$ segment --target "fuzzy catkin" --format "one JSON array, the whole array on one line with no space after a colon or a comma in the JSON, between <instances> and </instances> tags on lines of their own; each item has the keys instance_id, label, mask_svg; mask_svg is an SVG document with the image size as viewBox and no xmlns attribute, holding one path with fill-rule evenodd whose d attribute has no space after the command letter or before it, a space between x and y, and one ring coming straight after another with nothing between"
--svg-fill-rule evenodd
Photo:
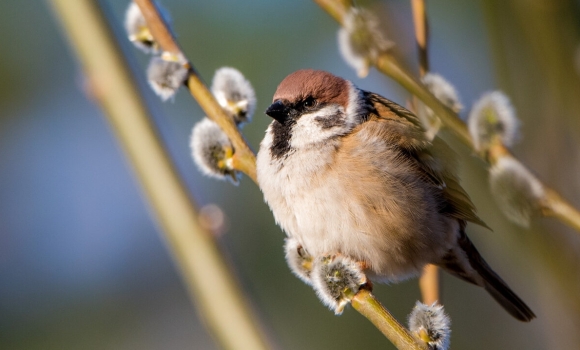
<instances>
[{"instance_id":1,"label":"fuzzy catkin","mask_svg":"<svg viewBox=\"0 0 580 350\"><path fill-rule=\"evenodd\" d=\"M321 301L338 315L342 313L345 307L350 301L348 293L354 295L359 289L361 285L365 284L367 280L365 275L358 264L351 258L341 255L314 258L313 267L311 274L312 285L318 296Z\"/></svg>"},{"instance_id":2,"label":"fuzzy catkin","mask_svg":"<svg viewBox=\"0 0 580 350\"><path fill-rule=\"evenodd\" d=\"M239 173L234 170L228 162L232 159L227 159L233 155L233 146L230 140L217 124L205 117L193 127L190 143L192 156L195 162L202 173L211 177L222 180L230 179L236 185L239 178Z\"/></svg>"},{"instance_id":3,"label":"fuzzy catkin","mask_svg":"<svg viewBox=\"0 0 580 350\"><path fill-rule=\"evenodd\" d=\"M439 74L433 73L427 73L422 79L423 83L430 92L441 102L446 106L450 108L457 113L460 112L463 107L460 101L459 96L454 86ZM437 134L442 124L441 120L435 114L432 109L428 107L421 101L417 101L416 111L417 116L420 120L424 127L426 132L426 136L429 140L433 140Z\"/></svg>"},{"instance_id":4,"label":"fuzzy catkin","mask_svg":"<svg viewBox=\"0 0 580 350\"><path fill-rule=\"evenodd\" d=\"M512 157L502 157L494 164L490 170L490 176L489 180L492 193L496 202L502 211L511 221L524 227L528 227L532 216L538 212L541 199L545 196L544 188L541 182L520 163Z\"/></svg>"},{"instance_id":5,"label":"fuzzy catkin","mask_svg":"<svg viewBox=\"0 0 580 350\"><path fill-rule=\"evenodd\" d=\"M450 108L457 113L461 111L463 106L460 100L458 92L452 84L442 76L440 74L432 73L427 73L422 79L422 81L429 91L440 101L446 106Z\"/></svg>"},{"instance_id":6,"label":"fuzzy catkin","mask_svg":"<svg viewBox=\"0 0 580 350\"><path fill-rule=\"evenodd\" d=\"M212 82L211 91L220 105L234 118L234 122L239 126L251 121L253 115L255 111L256 103L256 99L254 90L250 82L243 76L241 72L234 68L228 67L222 67L216 71Z\"/></svg>"},{"instance_id":7,"label":"fuzzy catkin","mask_svg":"<svg viewBox=\"0 0 580 350\"><path fill-rule=\"evenodd\" d=\"M508 97L500 91L494 91L483 95L474 105L469 115L468 122L468 128L473 140L475 149L479 151L485 151L498 139L505 147L512 147L519 138L519 128L520 124L518 119Z\"/></svg>"},{"instance_id":8,"label":"fuzzy catkin","mask_svg":"<svg viewBox=\"0 0 580 350\"><path fill-rule=\"evenodd\" d=\"M181 63L173 61L167 61L159 57L152 57L147 70L147 78L150 85L154 92L164 101L165 101L173 97L178 89L183 85L188 75L188 71Z\"/></svg>"},{"instance_id":9,"label":"fuzzy catkin","mask_svg":"<svg viewBox=\"0 0 580 350\"><path fill-rule=\"evenodd\" d=\"M356 70L359 77L365 77L368 73L369 67L378 57L382 53L386 51L394 45L392 42L385 38L380 29L378 20L372 13L363 9L352 7L345 16L343 25L338 32L338 44L341 55L347 64Z\"/></svg>"},{"instance_id":10,"label":"fuzzy catkin","mask_svg":"<svg viewBox=\"0 0 580 350\"><path fill-rule=\"evenodd\" d=\"M312 286L311 273L313 259L301 246L296 239L289 237L286 238L284 247L286 260L289 267L293 273L305 283Z\"/></svg>"},{"instance_id":11,"label":"fuzzy catkin","mask_svg":"<svg viewBox=\"0 0 580 350\"><path fill-rule=\"evenodd\" d=\"M159 46L153 37L148 27L145 19L139 7L135 2L131 1L128 6L125 12L124 25L127 36L134 46L148 54L155 54L159 52ZM167 25L169 30L171 30L171 19L168 11L167 11L156 2L155 5L159 11L164 21Z\"/></svg>"},{"instance_id":12,"label":"fuzzy catkin","mask_svg":"<svg viewBox=\"0 0 580 350\"><path fill-rule=\"evenodd\" d=\"M425 332L429 340L427 344L430 350L448 350L450 343L450 338L451 330L450 326L451 322L449 318L444 311L443 306L437 304L427 305L417 301L415 306L409 316L409 330L413 333L418 336L421 332Z\"/></svg>"}]
</instances>

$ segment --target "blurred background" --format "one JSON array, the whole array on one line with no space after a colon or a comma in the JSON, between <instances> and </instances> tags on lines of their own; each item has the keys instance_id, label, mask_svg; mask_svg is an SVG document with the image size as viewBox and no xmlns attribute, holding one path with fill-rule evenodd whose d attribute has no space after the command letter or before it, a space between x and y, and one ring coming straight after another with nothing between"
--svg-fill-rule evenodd
<instances>
[{"instance_id":1,"label":"blurred background","mask_svg":"<svg viewBox=\"0 0 580 350\"><path fill-rule=\"evenodd\" d=\"M2 1L0 64L0 349L217 349L191 303L127 161L97 105L87 96L84 78L47 1ZM523 124L523 137L513 152L545 182L562 193L575 207L580 207L580 1L569 0L540 0L476 1L442 0L427 2L431 33L431 69L455 83L467 112L475 100L486 91L500 89L509 94ZM204 114L183 88L173 102L161 103L142 81L148 58L130 46L124 36L118 36L151 107L162 137L198 205L216 204L227 215L218 240L269 334L280 349L393 348L387 340L365 319L349 307L339 318L319 302L312 290L291 274L283 258L283 232L277 227L255 184L245 177L238 187L201 176L189 156L189 136L192 125ZM528 230L510 224L498 210L489 192L485 165L449 135L444 135L461 157L463 183L494 233L471 225L467 232L490 264L539 316L530 325L515 321L482 290L444 274L443 298L452 320L452 349L578 349L580 334L580 234L552 219L535 219ZM246 126L243 132L256 151L269 121L264 114L278 83L289 73L300 68L323 69L354 81L359 87L379 93L403 105L410 95L375 70L362 80L340 58L336 41L337 24L312 1L257 0L244 2L220 0L204 1L162 0L162 4L172 14L175 31L188 57L208 83L216 69L226 65L240 69L253 84L259 100L254 122ZM359 1L378 13L390 38L397 44L395 52L408 68L418 72L410 6L407 1ZM415 279L398 285L374 287L378 297L402 322L420 295ZM118 34L128 1L102 1Z\"/></svg>"}]
</instances>

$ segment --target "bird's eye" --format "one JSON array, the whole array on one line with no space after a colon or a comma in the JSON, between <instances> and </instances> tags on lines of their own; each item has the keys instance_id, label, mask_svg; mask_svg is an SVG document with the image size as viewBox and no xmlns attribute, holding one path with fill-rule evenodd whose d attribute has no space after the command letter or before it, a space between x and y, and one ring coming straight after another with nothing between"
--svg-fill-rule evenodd
<instances>
[{"instance_id":1,"label":"bird's eye","mask_svg":"<svg viewBox=\"0 0 580 350\"><path fill-rule=\"evenodd\" d=\"M312 107L316 104L316 100L312 97L308 97L303 103L303 106L309 108L307 107Z\"/></svg>"}]
</instances>

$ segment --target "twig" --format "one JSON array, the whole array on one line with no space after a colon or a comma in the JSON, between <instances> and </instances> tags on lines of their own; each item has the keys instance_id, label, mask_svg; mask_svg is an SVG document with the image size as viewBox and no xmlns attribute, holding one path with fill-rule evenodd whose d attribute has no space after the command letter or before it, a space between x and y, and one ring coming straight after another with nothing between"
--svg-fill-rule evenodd
<instances>
[{"instance_id":1,"label":"twig","mask_svg":"<svg viewBox=\"0 0 580 350\"><path fill-rule=\"evenodd\" d=\"M428 48L429 39L428 26L426 11L425 0L411 0L417 47L419 55L419 71L421 78L429 71ZM431 305L436 302L441 303L439 270L437 266L429 264L424 269L419 281L422 298L424 304Z\"/></svg>"},{"instance_id":2,"label":"twig","mask_svg":"<svg viewBox=\"0 0 580 350\"><path fill-rule=\"evenodd\" d=\"M257 183L256 169L255 164L255 155L243 138L235 124L232 118L225 113L212 94L204 83L192 64L188 61L189 75L187 83L190 93L197 101L210 119L214 121L224 132L230 139L235 149L235 153L233 157L233 167L237 170L241 171L248 175L253 181ZM184 57L182 51L152 0L134 0L141 10L151 32L156 41L164 51L171 54L176 57Z\"/></svg>"},{"instance_id":3,"label":"twig","mask_svg":"<svg viewBox=\"0 0 580 350\"><path fill-rule=\"evenodd\" d=\"M405 350L427 350L427 344L416 341L406 328L401 325L375 298L369 290L362 289L351 299L352 307L372 322L398 349Z\"/></svg>"},{"instance_id":4,"label":"twig","mask_svg":"<svg viewBox=\"0 0 580 350\"><path fill-rule=\"evenodd\" d=\"M569 225L577 230L580 230L580 212L568 202L564 199L554 190L549 188L545 188L545 196L541 208L543 215L554 217Z\"/></svg>"},{"instance_id":5,"label":"twig","mask_svg":"<svg viewBox=\"0 0 580 350\"><path fill-rule=\"evenodd\" d=\"M420 76L424 76L429 71L428 48L429 35L428 28L428 23L426 15L426 11L425 0L411 0L413 19L415 30L416 41L419 53Z\"/></svg>"},{"instance_id":6,"label":"twig","mask_svg":"<svg viewBox=\"0 0 580 350\"><path fill-rule=\"evenodd\" d=\"M458 139L474 151L473 142L465 124L455 112L447 107L428 91L426 87L416 79L399 64L394 57L387 53L379 56L374 64L379 71L396 81L411 93L421 100L426 105L433 110L434 114L438 116L446 127L451 130ZM546 195L541 200L539 204L542 210L543 215L554 217L567 224L580 234L580 211L573 206L554 190L543 184ZM344 14L347 12L347 6L342 1L324 0L313 0L318 4L327 12L340 23L342 23ZM483 159L490 164L496 163L497 159L493 157L493 151L486 154L477 154ZM516 159L509 150L505 149L503 154Z\"/></svg>"},{"instance_id":7,"label":"twig","mask_svg":"<svg viewBox=\"0 0 580 350\"><path fill-rule=\"evenodd\" d=\"M52 0L52 4L90 80L95 86L99 102L134 168L136 174L162 228L173 256L182 273L191 296L208 326L225 349L268 349L267 344L241 292L220 253L211 235L200 227L194 204L188 195L188 190L180 179L161 142L133 80L123 56L110 33L106 19L96 0Z\"/></svg>"},{"instance_id":8,"label":"twig","mask_svg":"<svg viewBox=\"0 0 580 350\"><path fill-rule=\"evenodd\" d=\"M353 5L351 0L342 1L338 0L315 0L315 2L325 9L328 13L330 15L337 21L343 26L343 20L349 7Z\"/></svg>"},{"instance_id":9,"label":"twig","mask_svg":"<svg viewBox=\"0 0 580 350\"><path fill-rule=\"evenodd\" d=\"M429 264L424 267L423 273L419 279L419 285L421 292L423 303L427 305L431 305L437 301L440 305L442 302L440 291L440 279L439 268L435 265Z\"/></svg>"}]
</instances>

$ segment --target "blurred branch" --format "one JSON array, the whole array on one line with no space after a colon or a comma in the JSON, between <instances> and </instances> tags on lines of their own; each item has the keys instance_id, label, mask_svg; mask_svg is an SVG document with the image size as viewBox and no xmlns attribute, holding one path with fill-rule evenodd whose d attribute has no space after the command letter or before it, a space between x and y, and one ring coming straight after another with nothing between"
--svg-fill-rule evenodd
<instances>
[{"instance_id":1,"label":"blurred branch","mask_svg":"<svg viewBox=\"0 0 580 350\"><path fill-rule=\"evenodd\" d=\"M115 42L98 2L94 0L51 0L53 7L92 84L95 88L98 100L134 168L136 174L162 228L170 248L184 278L191 296L208 326L225 349L264 349L268 347L244 297L222 257L211 235L200 227L194 204L188 195L188 190L181 181L163 146L137 89L134 84L123 56ZM226 119L225 115L220 115L221 119Z\"/></svg>"},{"instance_id":2,"label":"blurred branch","mask_svg":"<svg viewBox=\"0 0 580 350\"><path fill-rule=\"evenodd\" d=\"M425 0L411 0L416 41L419 57L420 76L422 77L429 71L428 48L429 36ZM429 264L424 269L419 281L422 298L424 304L431 305L436 302L441 303L439 270L437 266Z\"/></svg>"},{"instance_id":3,"label":"blurred branch","mask_svg":"<svg viewBox=\"0 0 580 350\"><path fill-rule=\"evenodd\" d=\"M235 153L233 157L233 165L234 169L241 171L248 175L253 181L257 183L255 160L255 155L243 138L231 117L227 115L215 99L213 95L204 83L192 64L188 60L189 77L187 83L190 93L197 101L210 119L214 121L224 132L228 136L235 148ZM176 57L185 57L182 51L152 0L134 0L141 10L149 28L153 36L164 52L166 52Z\"/></svg>"},{"instance_id":4,"label":"blurred branch","mask_svg":"<svg viewBox=\"0 0 580 350\"><path fill-rule=\"evenodd\" d=\"M411 0L416 41L419 54L420 76L424 76L429 71L428 48L429 36L428 27L428 23L426 15L426 9L425 0Z\"/></svg>"},{"instance_id":5,"label":"blurred branch","mask_svg":"<svg viewBox=\"0 0 580 350\"><path fill-rule=\"evenodd\" d=\"M426 104L441 120L446 127L451 130L454 135L469 148L474 150L473 142L466 125L455 112L446 106L430 93L427 88L400 65L392 55L385 53L378 57L374 64L379 71L395 80L407 90ZM552 216L567 224L580 234L580 212L554 190L543 184L546 195L537 203L541 209L541 213L546 216ZM348 4L340 0L313 0L341 24L343 23L343 19L348 10ZM517 161L506 147L500 144L495 146L498 150L488 152L484 154L476 153L489 164L494 164L498 161L497 155L510 157Z\"/></svg>"},{"instance_id":6,"label":"blurred branch","mask_svg":"<svg viewBox=\"0 0 580 350\"><path fill-rule=\"evenodd\" d=\"M440 292L440 279L439 268L435 265L429 264L424 267L421 277L419 279L419 286L421 291L422 299L424 304L431 305L437 302L437 303L441 304L442 302Z\"/></svg>"},{"instance_id":7,"label":"blurred branch","mask_svg":"<svg viewBox=\"0 0 580 350\"><path fill-rule=\"evenodd\" d=\"M354 308L373 323L398 349L407 350L427 350L427 344L419 342L410 334L408 330L399 323L375 298L369 290L362 289L352 298L351 303Z\"/></svg>"}]
</instances>

